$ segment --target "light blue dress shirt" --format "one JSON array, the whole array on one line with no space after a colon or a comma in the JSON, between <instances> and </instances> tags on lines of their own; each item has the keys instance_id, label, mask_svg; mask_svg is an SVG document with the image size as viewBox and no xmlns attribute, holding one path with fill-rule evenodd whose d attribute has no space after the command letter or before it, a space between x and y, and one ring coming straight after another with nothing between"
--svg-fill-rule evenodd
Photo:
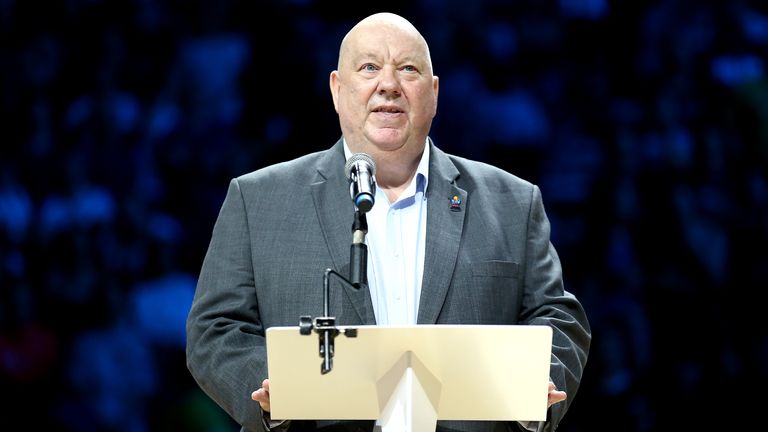
<instances>
[{"instance_id":1,"label":"light blue dress shirt","mask_svg":"<svg viewBox=\"0 0 768 432\"><path fill-rule=\"evenodd\" d=\"M426 193L428 182L429 158L429 143L427 142L415 175L410 184L395 202L390 203L384 191L377 187L374 206L366 215L368 226L366 241L368 248L368 259L367 274L370 293L377 325L416 325L424 268L426 224L427 216ZM353 155L344 141L345 155L347 159Z\"/></svg>"}]
</instances>

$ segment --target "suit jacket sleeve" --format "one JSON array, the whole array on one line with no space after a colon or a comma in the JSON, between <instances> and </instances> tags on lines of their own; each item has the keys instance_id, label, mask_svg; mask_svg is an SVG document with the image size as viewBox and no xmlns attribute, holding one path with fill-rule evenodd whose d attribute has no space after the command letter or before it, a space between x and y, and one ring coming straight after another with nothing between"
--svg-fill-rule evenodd
<instances>
[{"instance_id":1,"label":"suit jacket sleeve","mask_svg":"<svg viewBox=\"0 0 768 432\"><path fill-rule=\"evenodd\" d=\"M194 299L187 321L187 366L200 387L236 421L248 430L263 431L262 414L259 404L250 398L251 392L261 387L261 381L267 377L266 353L264 330L260 318L255 290L250 238L244 201L237 178L230 182L228 191L214 227L209 247L203 263Z\"/></svg>"},{"instance_id":2,"label":"suit jacket sleeve","mask_svg":"<svg viewBox=\"0 0 768 432\"><path fill-rule=\"evenodd\" d=\"M523 282L524 286L520 319L522 324L547 325L553 328L553 341L550 371L550 377L559 390L564 390L568 395L568 399L551 407L549 411L549 418L543 430L554 430L562 419L577 391L586 362L591 339L591 332L585 312L579 301L568 291L564 290L561 265L557 254L550 240L550 227L544 208L539 187L533 186L532 191L531 204L528 222L526 255L524 259Z\"/></svg>"}]
</instances>

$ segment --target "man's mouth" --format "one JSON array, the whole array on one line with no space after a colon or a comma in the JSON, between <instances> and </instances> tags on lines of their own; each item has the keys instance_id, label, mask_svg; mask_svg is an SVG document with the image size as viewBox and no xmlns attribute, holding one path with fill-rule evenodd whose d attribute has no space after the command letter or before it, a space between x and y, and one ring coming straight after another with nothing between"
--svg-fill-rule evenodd
<instances>
[{"instance_id":1,"label":"man's mouth","mask_svg":"<svg viewBox=\"0 0 768 432\"><path fill-rule=\"evenodd\" d=\"M381 106L374 109L373 112L382 113L398 114L404 112L403 110L395 106Z\"/></svg>"}]
</instances>

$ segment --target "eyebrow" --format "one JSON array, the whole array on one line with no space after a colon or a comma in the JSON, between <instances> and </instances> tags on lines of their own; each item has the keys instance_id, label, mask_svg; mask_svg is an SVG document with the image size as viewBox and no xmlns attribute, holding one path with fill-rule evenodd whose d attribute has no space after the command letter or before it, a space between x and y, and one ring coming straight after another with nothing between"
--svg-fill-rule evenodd
<instances>
[{"instance_id":1,"label":"eyebrow","mask_svg":"<svg viewBox=\"0 0 768 432\"><path fill-rule=\"evenodd\" d=\"M377 59L380 57L372 52L367 52L359 55L354 58L353 64L358 65L365 62L365 60L370 59ZM399 59L398 64L423 64L425 61L418 61L416 56L409 55Z\"/></svg>"}]
</instances>

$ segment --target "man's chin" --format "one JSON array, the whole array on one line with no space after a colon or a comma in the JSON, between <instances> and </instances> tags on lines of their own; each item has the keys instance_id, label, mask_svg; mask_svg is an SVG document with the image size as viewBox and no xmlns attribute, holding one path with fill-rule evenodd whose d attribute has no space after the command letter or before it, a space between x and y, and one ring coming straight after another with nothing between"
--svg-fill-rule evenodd
<instances>
[{"instance_id":1,"label":"man's chin","mask_svg":"<svg viewBox=\"0 0 768 432\"><path fill-rule=\"evenodd\" d=\"M367 136L368 140L378 149L384 151L389 151L396 150L404 146L406 142L406 136L401 130L393 129L378 129Z\"/></svg>"}]
</instances>

